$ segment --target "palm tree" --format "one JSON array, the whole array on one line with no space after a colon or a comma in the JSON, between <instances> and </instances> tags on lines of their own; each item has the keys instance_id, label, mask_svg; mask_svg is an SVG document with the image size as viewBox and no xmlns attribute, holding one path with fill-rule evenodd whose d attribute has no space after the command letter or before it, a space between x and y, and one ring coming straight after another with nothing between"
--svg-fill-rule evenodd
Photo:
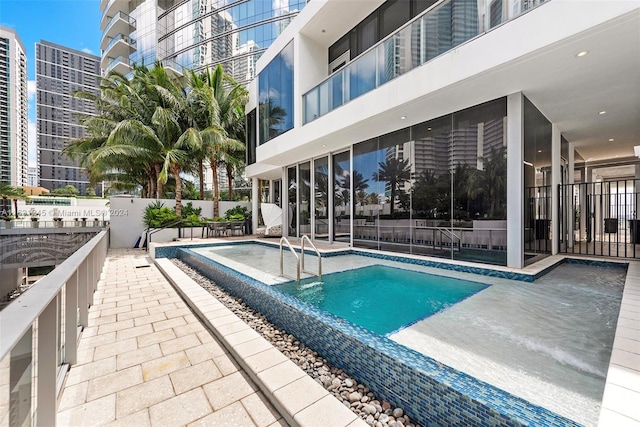
<instances>
[{"instance_id":1,"label":"palm tree","mask_svg":"<svg viewBox=\"0 0 640 427\"><path fill-rule=\"evenodd\" d=\"M373 180L380 182L389 182L391 192L390 199L390 212L393 216L396 196L396 191L399 190L399 185L403 182L409 180L411 176L410 173L409 159L402 161L395 158L390 158L385 162L379 162L379 170L373 174Z\"/></svg>"},{"instance_id":2,"label":"palm tree","mask_svg":"<svg viewBox=\"0 0 640 427\"><path fill-rule=\"evenodd\" d=\"M194 118L199 127L210 129L203 138L202 153L207 156L213 175L213 187L214 217L219 216L219 199L218 166L222 163L232 167L237 163L238 153L244 152L244 122L244 106L247 100L248 91L225 73L219 64L214 70L206 69L200 76L194 72L189 73L189 83L193 94L192 99Z\"/></svg>"}]
</instances>

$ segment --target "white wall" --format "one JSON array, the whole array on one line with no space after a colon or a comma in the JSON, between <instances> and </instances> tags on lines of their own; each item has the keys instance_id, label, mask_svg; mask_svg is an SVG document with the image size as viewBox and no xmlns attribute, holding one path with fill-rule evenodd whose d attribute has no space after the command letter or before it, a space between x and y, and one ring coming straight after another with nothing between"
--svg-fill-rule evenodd
<instances>
[{"instance_id":1,"label":"white wall","mask_svg":"<svg viewBox=\"0 0 640 427\"><path fill-rule=\"evenodd\" d=\"M75 218L86 218L90 220L97 218L100 220L110 220L110 214L109 199L84 199L70 198L70 206L48 205L27 205L25 201L18 201L18 210L20 217L28 219L32 209L37 212L41 221L51 221L55 217L63 218L63 221L71 221ZM13 201L12 203L12 214L13 212Z\"/></svg>"},{"instance_id":2,"label":"white wall","mask_svg":"<svg viewBox=\"0 0 640 427\"><path fill-rule=\"evenodd\" d=\"M157 199L149 199L111 196L110 210L111 214L110 218L111 222L110 248L132 248L140 235L144 232L143 217L145 209L148 205L157 201ZM195 208L202 207L201 217L212 218L213 214L213 201L183 200L183 206L190 202ZM224 214L227 210L239 205L251 210L251 202L236 202L220 201L220 213ZM164 231L153 234L152 242L170 241L177 236L177 232ZM175 205L175 200L171 199L159 199L168 207L173 208ZM199 230L197 237L200 237ZM196 236L194 228L194 238Z\"/></svg>"}]
</instances>

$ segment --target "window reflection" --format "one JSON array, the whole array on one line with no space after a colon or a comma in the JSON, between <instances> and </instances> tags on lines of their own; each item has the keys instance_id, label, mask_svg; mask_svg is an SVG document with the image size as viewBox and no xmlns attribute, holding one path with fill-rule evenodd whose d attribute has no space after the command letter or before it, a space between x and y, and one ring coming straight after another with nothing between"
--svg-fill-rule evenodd
<instances>
[{"instance_id":1,"label":"window reflection","mask_svg":"<svg viewBox=\"0 0 640 427\"><path fill-rule=\"evenodd\" d=\"M293 124L293 42L291 42L271 61L259 75L259 109L258 116L260 137L258 141L262 144L292 128Z\"/></svg>"},{"instance_id":2,"label":"window reflection","mask_svg":"<svg viewBox=\"0 0 640 427\"><path fill-rule=\"evenodd\" d=\"M505 136L506 102L504 98L356 144L353 149L353 192L355 196L353 240L355 246L460 259L475 260L497 264L506 264L506 141Z\"/></svg>"},{"instance_id":3,"label":"window reflection","mask_svg":"<svg viewBox=\"0 0 640 427\"><path fill-rule=\"evenodd\" d=\"M315 217L315 239L327 240L329 235L329 227L328 216L330 183L329 181L328 158L324 157L314 161L314 189L315 201L314 203L315 209L314 213Z\"/></svg>"}]
</instances>

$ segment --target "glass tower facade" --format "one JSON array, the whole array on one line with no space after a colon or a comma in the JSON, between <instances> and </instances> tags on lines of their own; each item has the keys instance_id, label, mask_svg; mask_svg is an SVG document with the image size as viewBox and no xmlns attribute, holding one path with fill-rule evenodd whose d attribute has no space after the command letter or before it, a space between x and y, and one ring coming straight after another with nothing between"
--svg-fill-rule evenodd
<instances>
[{"instance_id":1,"label":"glass tower facade","mask_svg":"<svg viewBox=\"0 0 640 427\"><path fill-rule=\"evenodd\" d=\"M271 1L257 0L239 1L217 0L139 0L133 1L103 0L101 4L102 16L103 45L101 66L104 73L115 70L124 74L130 71L133 64L150 65L159 60L164 66L180 71L185 67L191 69L202 69L208 65L214 66L219 64L239 82L245 84L256 77L255 65L258 58L305 5L306 0L275 0Z\"/></svg>"}]
</instances>

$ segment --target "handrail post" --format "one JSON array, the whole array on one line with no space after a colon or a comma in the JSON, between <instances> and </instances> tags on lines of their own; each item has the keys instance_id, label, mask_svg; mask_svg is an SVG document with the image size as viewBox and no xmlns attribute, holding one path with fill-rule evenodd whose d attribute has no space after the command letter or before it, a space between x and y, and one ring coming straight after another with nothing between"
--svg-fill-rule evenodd
<instances>
[{"instance_id":1,"label":"handrail post","mask_svg":"<svg viewBox=\"0 0 640 427\"><path fill-rule=\"evenodd\" d=\"M293 248L288 240L285 236L282 236L280 240L280 275L285 277L283 269L283 243L287 243L287 245L293 254L296 259L296 281L299 282L300 280L300 259Z\"/></svg>"}]
</instances>

